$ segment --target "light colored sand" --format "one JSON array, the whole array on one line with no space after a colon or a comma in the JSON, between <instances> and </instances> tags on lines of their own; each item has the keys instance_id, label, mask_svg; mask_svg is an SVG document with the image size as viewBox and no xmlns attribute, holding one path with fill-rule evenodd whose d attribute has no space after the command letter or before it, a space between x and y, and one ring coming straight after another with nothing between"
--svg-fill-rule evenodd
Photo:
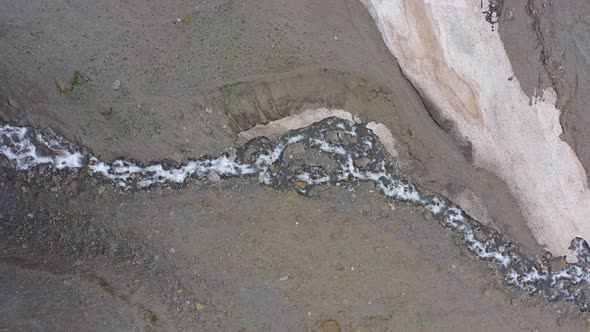
<instances>
[{"instance_id":1,"label":"light colored sand","mask_svg":"<svg viewBox=\"0 0 590 332\"><path fill-rule=\"evenodd\" d=\"M585 171L573 150L559 138L562 131L559 121L559 110L555 108L556 94L549 88L531 101L522 90L514 74L499 34L485 20L478 2L469 0L445 1L389 1L369 0L364 2L377 23L387 46L397 59L404 73L426 99L434 105L443 118L454 123L456 140L469 142L472 146L475 164L496 174L507 183L517 200L527 222L537 241L554 254L567 254L570 240L577 236L590 239L590 225L587 221L590 200Z\"/></svg>"}]
</instances>

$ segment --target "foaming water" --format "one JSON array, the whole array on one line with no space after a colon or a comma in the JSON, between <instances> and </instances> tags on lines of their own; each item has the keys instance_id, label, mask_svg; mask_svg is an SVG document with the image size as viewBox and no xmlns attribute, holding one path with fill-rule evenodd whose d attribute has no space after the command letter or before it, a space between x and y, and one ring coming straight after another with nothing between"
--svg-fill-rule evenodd
<instances>
[{"instance_id":1,"label":"foaming water","mask_svg":"<svg viewBox=\"0 0 590 332\"><path fill-rule=\"evenodd\" d=\"M222 177L257 177L262 184L277 187L288 187L306 195L315 185L359 181L370 181L387 197L393 200L409 202L428 210L441 225L453 231L460 236L467 250L483 260L492 262L502 274L506 283L531 294L538 293L552 300L564 299L576 303L582 310L586 310L588 306L584 289L590 281L590 248L585 240L578 238L572 239L571 248L577 255L579 263L566 265L563 269L553 270L547 260L538 261L528 256L497 231L480 223L469 216L459 207L440 195L429 193L406 181L397 174L388 154L384 150L374 133L365 127L342 119L329 118L311 126L290 132L273 143L263 138L254 139L231 153L225 153L215 158L205 158L189 160L181 165L164 162L145 165L122 159L110 163L102 161L53 131L7 125L0 127L0 151L17 170L26 171L39 165L50 165L56 169L77 169L102 178L120 187L137 190L156 185L183 185L189 178L204 179L213 171ZM303 165L294 166L283 160L283 154L288 147L296 143L301 144L308 150L323 154L335 161L335 167L326 167ZM306 186L295 185L297 181L304 181Z\"/></svg>"}]
</instances>

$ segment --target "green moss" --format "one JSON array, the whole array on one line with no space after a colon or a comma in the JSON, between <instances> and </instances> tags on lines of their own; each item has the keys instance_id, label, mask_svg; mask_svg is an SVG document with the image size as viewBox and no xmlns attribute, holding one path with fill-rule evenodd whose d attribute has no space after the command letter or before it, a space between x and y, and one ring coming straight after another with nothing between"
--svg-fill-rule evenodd
<instances>
[{"instance_id":1,"label":"green moss","mask_svg":"<svg viewBox=\"0 0 590 332\"><path fill-rule=\"evenodd\" d=\"M68 96L73 102L80 103L85 103L91 90L91 80L89 76L76 70L73 75L70 81L70 89L65 92L66 96Z\"/></svg>"},{"instance_id":2,"label":"green moss","mask_svg":"<svg viewBox=\"0 0 590 332\"><path fill-rule=\"evenodd\" d=\"M143 310L144 316L144 320L152 325L155 325L158 321L159 319L155 313L149 309L146 308L142 305L140 305L140 309Z\"/></svg>"},{"instance_id":3,"label":"green moss","mask_svg":"<svg viewBox=\"0 0 590 332\"><path fill-rule=\"evenodd\" d=\"M107 293L111 295L115 294L114 293L114 289L113 288L107 281L100 277L96 277L97 282L100 288L101 288Z\"/></svg>"},{"instance_id":4,"label":"green moss","mask_svg":"<svg viewBox=\"0 0 590 332\"><path fill-rule=\"evenodd\" d=\"M234 82L236 83L227 84L223 85L220 90L221 90L223 94L229 97L230 96L242 96L246 93L247 89L247 84L244 82Z\"/></svg>"},{"instance_id":5,"label":"green moss","mask_svg":"<svg viewBox=\"0 0 590 332\"><path fill-rule=\"evenodd\" d=\"M101 113L106 120L111 120L115 115L115 111L113 107L108 107L105 111L101 112Z\"/></svg>"}]
</instances>

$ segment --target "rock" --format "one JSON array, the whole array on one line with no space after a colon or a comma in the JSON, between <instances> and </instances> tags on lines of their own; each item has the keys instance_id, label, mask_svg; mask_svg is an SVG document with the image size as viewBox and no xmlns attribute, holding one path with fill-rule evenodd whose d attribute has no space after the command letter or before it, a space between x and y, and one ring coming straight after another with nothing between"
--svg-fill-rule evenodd
<instances>
[{"instance_id":1,"label":"rock","mask_svg":"<svg viewBox=\"0 0 590 332\"><path fill-rule=\"evenodd\" d=\"M560 258L557 264L558 268L561 270L565 269L567 265L567 263L565 259L563 257L561 260Z\"/></svg>"},{"instance_id":2,"label":"rock","mask_svg":"<svg viewBox=\"0 0 590 332\"><path fill-rule=\"evenodd\" d=\"M207 179L211 182L215 183L220 181L221 179L217 172L213 171L210 171L207 176Z\"/></svg>"},{"instance_id":3,"label":"rock","mask_svg":"<svg viewBox=\"0 0 590 332\"><path fill-rule=\"evenodd\" d=\"M492 289L488 288L487 288L483 290L482 293L483 296L488 297L492 295Z\"/></svg>"},{"instance_id":4,"label":"rock","mask_svg":"<svg viewBox=\"0 0 590 332\"><path fill-rule=\"evenodd\" d=\"M339 133L334 131L331 131L326 134L327 141L333 144L337 144L340 143L340 137Z\"/></svg>"},{"instance_id":5,"label":"rock","mask_svg":"<svg viewBox=\"0 0 590 332\"><path fill-rule=\"evenodd\" d=\"M63 80L56 80L55 83L60 92L63 93L67 91L68 89L68 84Z\"/></svg>"},{"instance_id":6,"label":"rock","mask_svg":"<svg viewBox=\"0 0 590 332\"><path fill-rule=\"evenodd\" d=\"M287 274L286 276L280 277L279 280L281 281L285 281L289 279L289 277Z\"/></svg>"},{"instance_id":7,"label":"rock","mask_svg":"<svg viewBox=\"0 0 590 332\"><path fill-rule=\"evenodd\" d=\"M305 153L305 147L303 143L295 143L289 146L290 153L296 156L301 155Z\"/></svg>"},{"instance_id":8,"label":"rock","mask_svg":"<svg viewBox=\"0 0 590 332\"><path fill-rule=\"evenodd\" d=\"M107 189L103 186L100 186L98 189L98 195L102 195L106 190Z\"/></svg>"},{"instance_id":9,"label":"rock","mask_svg":"<svg viewBox=\"0 0 590 332\"><path fill-rule=\"evenodd\" d=\"M335 269L338 271L343 271L345 270L345 266L343 264L339 263L338 263L335 265Z\"/></svg>"},{"instance_id":10,"label":"rock","mask_svg":"<svg viewBox=\"0 0 590 332\"><path fill-rule=\"evenodd\" d=\"M8 97L7 101L9 105L15 109L19 109L20 107L20 105L16 99L17 98L12 97Z\"/></svg>"},{"instance_id":11,"label":"rock","mask_svg":"<svg viewBox=\"0 0 590 332\"><path fill-rule=\"evenodd\" d=\"M176 252L175 248L170 248L169 251L170 253L175 254Z\"/></svg>"},{"instance_id":12,"label":"rock","mask_svg":"<svg viewBox=\"0 0 590 332\"><path fill-rule=\"evenodd\" d=\"M429 211L425 211L423 214L424 219L428 221L433 221L434 219L432 213Z\"/></svg>"},{"instance_id":13,"label":"rock","mask_svg":"<svg viewBox=\"0 0 590 332\"><path fill-rule=\"evenodd\" d=\"M69 193L75 195L77 195L79 192L79 185L78 181L72 181L68 188Z\"/></svg>"},{"instance_id":14,"label":"rock","mask_svg":"<svg viewBox=\"0 0 590 332\"><path fill-rule=\"evenodd\" d=\"M121 81L119 80L115 80L112 84L111 86L113 90L119 90L121 86Z\"/></svg>"},{"instance_id":15,"label":"rock","mask_svg":"<svg viewBox=\"0 0 590 332\"><path fill-rule=\"evenodd\" d=\"M102 105L101 107L100 105L99 112L103 115L109 115L113 113L113 108L110 106L106 105Z\"/></svg>"},{"instance_id":16,"label":"rock","mask_svg":"<svg viewBox=\"0 0 590 332\"><path fill-rule=\"evenodd\" d=\"M184 16L182 20L182 22L186 25L190 24L191 20L191 17L188 14L184 15Z\"/></svg>"},{"instance_id":17,"label":"rock","mask_svg":"<svg viewBox=\"0 0 590 332\"><path fill-rule=\"evenodd\" d=\"M364 158L355 159L354 162L355 166L359 168L362 168L369 164L371 161L371 159L363 157Z\"/></svg>"},{"instance_id":18,"label":"rock","mask_svg":"<svg viewBox=\"0 0 590 332\"><path fill-rule=\"evenodd\" d=\"M197 311L201 311L205 309L205 306L204 305L200 303L196 303L195 307Z\"/></svg>"},{"instance_id":19,"label":"rock","mask_svg":"<svg viewBox=\"0 0 590 332\"><path fill-rule=\"evenodd\" d=\"M305 190L308 185L308 183L304 181L299 180L295 180L294 179L293 184L299 188Z\"/></svg>"},{"instance_id":20,"label":"rock","mask_svg":"<svg viewBox=\"0 0 590 332\"><path fill-rule=\"evenodd\" d=\"M340 332L341 330L339 323L334 320L326 320L321 323L320 330L323 332Z\"/></svg>"}]
</instances>

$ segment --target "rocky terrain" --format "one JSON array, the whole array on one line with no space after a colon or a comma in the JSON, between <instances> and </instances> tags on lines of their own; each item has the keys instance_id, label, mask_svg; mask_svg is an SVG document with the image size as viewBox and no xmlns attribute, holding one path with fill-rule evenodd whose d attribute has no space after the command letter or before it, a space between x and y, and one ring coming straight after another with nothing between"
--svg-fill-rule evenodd
<instances>
[{"instance_id":1,"label":"rocky terrain","mask_svg":"<svg viewBox=\"0 0 590 332\"><path fill-rule=\"evenodd\" d=\"M461 234L440 226L437 215L411 203L385 197L376 183L356 180L313 184L324 175L319 168L338 170L332 159L306 145L296 145L283 152L279 165L269 171L286 176L266 187L258 176L231 178L221 171L188 178L175 185L165 182L143 188L122 186L82 167L57 170L46 164L19 171L11 158L0 157L0 330L231 330L246 331L271 330L367 331L382 330L585 330L587 315L576 302L549 299L543 293L531 295L511 285L493 260L481 260L467 247ZM436 193L460 205L472 217L509 240L534 262L546 261L555 272L568 266L561 255L549 256L537 240L511 182L501 174L484 169L433 112L435 106L392 54L365 5L357 1L292 2L288 1L127 2L58 0L47 2L8 1L0 13L3 64L0 68L0 119L14 126L48 127L107 164L121 158L142 166L162 162L173 168L199 158L214 158L251 140L272 146L291 127L263 127L289 117L297 124L321 110L341 110L379 135L379 147L397 175L429 193ZM583 93L575 92L587 66L583 59L584 4L567 4L568 14L542 2L523 3L504 1L498 16L497 30L519 85L528 96L550 85L556 90L565 140L586 167L583 137L583 113ZM559 58L563 25L573 26L572 39L581 55L575 58ZM558 77L548 58L563 61L561 82ZM355 167L378 167L369 159L356 161ZM309 178L289 178L305 169ZM577 10L581 18L569 19Z\"/></svg>"}]
</instances>

